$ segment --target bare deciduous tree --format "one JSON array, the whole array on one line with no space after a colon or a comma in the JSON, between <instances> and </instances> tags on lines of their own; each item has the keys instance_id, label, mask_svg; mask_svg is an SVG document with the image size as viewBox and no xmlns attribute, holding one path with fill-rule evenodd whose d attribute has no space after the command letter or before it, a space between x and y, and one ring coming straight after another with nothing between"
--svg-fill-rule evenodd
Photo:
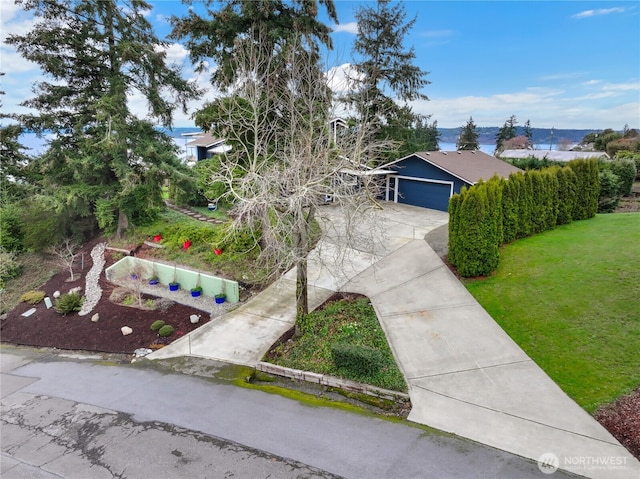
<instances>
[{"instance_id":1,"label":"bare deciduous tree","mask_svg":"<svg viewBox=\"0 0 640 479\"><path fill-rule=\"evenodd\" d=\"M273 81L268 74L272 69L261 63L275 61L271 56L263 57L255 43L249 41L236 59L237 83L227 96L205 107L215 112L215 131L234 148L225 154L216 170L211 171L210 182L223 184L226 192L221 196L235 205L232 212L236 228L261 229L261 258L275 276L296 265L297 269L296 295L298 319L309 312L308 296L307 257L318 237L316 227L319 208L329 199L336 208L344 209L346 219L345 224L348 228L355 213L375 204L379 186L373 174L363 165L393 146L388 142L371 141L371 123L362 117L358 125L346 128L335 136L331 131L331 94L325 77L318 64L299 44L291 47L286 57L288 78L274 91Z\"/></svg>"},{"instance_id":2,"label":"bare deciduous tree","mask_svg":"<svg viewBox=\"0 0 640 479\"><path fill-rule=\"evenodd\" d=\"M75 277L73 267L76 259L79 254L78 251L78 245L70 238L65 238L61 243L49 249L49 253L55 256L59 264L68 270L70 274L69 281L74 281Z\"/></svg>"}]
</instances>

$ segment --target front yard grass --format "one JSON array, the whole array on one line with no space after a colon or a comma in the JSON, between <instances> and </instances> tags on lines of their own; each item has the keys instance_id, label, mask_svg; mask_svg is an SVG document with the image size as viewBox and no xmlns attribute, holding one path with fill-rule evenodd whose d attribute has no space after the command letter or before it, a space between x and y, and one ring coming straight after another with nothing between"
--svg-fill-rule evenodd
<instances>
[{"instance_id":1,"label":"front yard grass","mask_svg":"<svg viewBox=\"0 0 640 479\"><path fill-rule=\"evenodd\" d=\"M523 349L565 392L590 413L637 387L640 381L640 213L618 213L598 216L589 220L575 222L502 247L499 269L492 277L465 281L466 287L497 322Z\"/></svg>"},{"instance_id":2,"label":"front yard grass","mask_svg":"<svg viewBox=\"0 0 640 479\"><path fill-rule=\"evenodd\" d=\"M387 389L406 392L407 387L402 374L396 364L385 335L380 326L375 311L366 296L355 299L345 299L330 302L324 307L312 312L305 318L301 328L301 335L277 346L268 353L266 360L277 365L339 377ZM383 365L377 372L366 374L351 369L339 368L333 363L331 345L338 342L343 342L365 346L379 351L383 359Z\"/></svg>"}]
</instances>

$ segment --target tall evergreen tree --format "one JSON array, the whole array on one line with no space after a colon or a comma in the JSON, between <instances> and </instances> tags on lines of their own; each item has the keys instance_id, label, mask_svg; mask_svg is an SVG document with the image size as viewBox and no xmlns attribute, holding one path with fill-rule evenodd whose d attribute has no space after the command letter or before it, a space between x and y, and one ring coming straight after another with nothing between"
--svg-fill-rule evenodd
<instances>
[{"instance_id":1,"label":"tall evergreen tree","mask_svg":"<svg viewBox=\"0 0 640 479\"><path fill-rule=\"evenodd\" d=\"M533 147L533 132L530 124L530 120L527 120L524 125L523 129L523 133L527 140L527 147L529 148Z\"/></svg>"},{"instance_id":2,"label":"tall evergreen tree","mask_svg":"<svg viewBox=\"0 0 640 479\"><path fill-rule=\"evenodd\" d=\"M515 115L511 115L509 119L505 122L496 135L496 151L501 151L504 142L513 138L517 136L517 121Z\"/></svg>"},{"instance_id":3,"label":"tall evergreen tree","mask_svg":"<svg viewBox=\"0 0 640 479\"><path fill-rule=\"evenodd\" d=\"M479 150L479 134L477 130L477 127L473 121L472 117L470 117L467 123L462 127L461 132L458 139L457 145L457 150Z\"/></svg>"},{"instance_id":4,"label":"tall evergreen tree","mask_svg":"<svg viewBox=\"0 0 640 479\"><path fill-rule=\"evenodd\" d=\"M192 61L201 71L205 66L205 60L213 59L217 66L211 77L211 83L222 89L234 84L238 78L237 63L234 58L250 43L260 51L259 60L253 67L269 71L274 90L278 88L279 81L286 81L286 57L287 45L305 49L313 55L315 59L319 58L319 44L332 48L330 28L317 19L319 11L317 1L298 0L204 0L208 18L203 17L190 9L187 17L172 17L171 21L173 28L170 38L185 40ZM337 16L333 0L318 0L326 9L329 19L337 23ZM184 0L184 3L193 4L194 0Z\"/></svg>"},{"instance_id":5,"label":"tall evergreen tree","mask_svg":"<svg viewBox=\"0 0 640 479\"><path fill-rule=\"evenodd\" d=\"M71 210L83 217L94 216L102 227L116 227L119 235L128 227L129 219L143 219L160 200L161 179L181 169L172 140L153 128L152 123L136 118L129 109L128 94L139 94L147 101L149 117L166 126L171 126L173 110L180 106L186 111L186 101L196 97L197 90L182 78L178 68L165 64L164 43L157 38L145 16L151 7L145 0L17 0L25 9L32 11L38 21L29 33L9 36L8 43L15 45L23 57L39 65L50 81L39 82L35 87L36 96L22 104L39 112L16 117L27 127L39 132L48 130L56 134L39 165L58 200L58 208Z\"/></svg>"},{"instance_id":6,"label":"tall evergreen tree","mask_svg":"<svg viewBox=\"0 0 640 479\"><path fill-rule=\"evenodd\" d=\"M390 0L379 0L375 6L360 6L355 15L358 22L358 34L354 47L354 53L358 59L353 64L357 77L352 79L354 91L344 100L355 107L361 120L378 122L378 138L389 138L402 143L407 136L407 130L423 126L428 117L414 113L406 103L413 100L428 99L420 90L431 82L426 79L427 73L412 63L416 56L413 48L406 49L403 44L406 36L415 24L415 18L407 22L405 9L401 3L392 5ZM416 146L416 150L429 150L433 145L425 144Z\"/></svg>"}]
</instances>

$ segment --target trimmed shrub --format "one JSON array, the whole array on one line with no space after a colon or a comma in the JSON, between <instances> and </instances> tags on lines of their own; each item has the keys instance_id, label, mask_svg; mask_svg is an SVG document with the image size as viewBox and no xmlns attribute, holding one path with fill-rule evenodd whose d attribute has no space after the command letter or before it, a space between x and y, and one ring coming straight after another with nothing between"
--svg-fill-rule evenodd
<instances>
[{"instance_id":1,"label":"trimmed shrub","mask_svg":"<svg viewBox=\"0 0 640 479\"><path fill-rule=\"evenodd\" d=\"M166 323L162 320L156 320L151 324L150 329L153 331L159 331L165 324Z\"/></svg>"},{"instance_id":2,"label":"trimmed shrub","mask_svg":"<svg viewBox=\"0 0 640 479\"><path fill-rule=\"evenodd\" d=\"M65 315L69 313L74 312L80 311L82 305L84 301L84 297L75 291L74 293L70 293L64 294L56 301L54 305L54 309L59 313Z\"/></svg>"},{"instance_id":3,"label":"trimmed shrub","mask_svg":"<svg viewBox=\"0 0 640 479\"><path fill-rule=\"evenodd\" d=\"M631 159L618 159L620 160L615 160L610 163L610 169L619 179L619 195L626 196L630 194L637 172L635 162Z\"/></svg>"},{"instance_id":4,"label":"trimmed shrub","mask_svg":"<svg viewBox=\"0 0 640 479\"><path fill-rule=\"evenodd\" d=\"M598 210L598 201L600 189L598 164L597 160L573 160L567 164L572 169L576 176L576 201L572 217L575 221L594 217Z\"/></svg>"},{"instance_id":5,"label":"trimmed shrub","mask_svg":"<svg viewBox=\"0 0 640 479\"><path fill-rule=\"evenodd\" d=\"M575 207L576 197L576 175L570 167L564 166L566 167L553 169L558 182L557 209L556 225L567 224L572 221L572 213Z\"/></svg>"},{"instance_id":6,"label":"trimmed shrub","mask_svg":"<svg viewBox=\"0 0 640 479\"><path fill-rule=\"evenodd\" d=\"M617 160L622 159L626 159L634 161L636 168L636 180L640 180L640 153L626 150L622 150L617 152L614 159Z\"/></svg>"},{"instance_id":7,"label":"trimmed shrub","mask_svg":"<svg viewBox=\"0 0 640 479\"><path fill-rule=\"evenodd\" d=\"M161 337L167 337L173 334L174 332L174 328L170 325L163 325L158 331L158 335Z\"/></svg>"},{"instance_id":8,"label":"trimmed shrub","mask_svg":"<svg viewBox=\"0 0 640 479\"><path fill-rule=\"evenodd\" d=\"M355 373L363 375L372 374L380 370L384 363L384 356L377 350L366 346L342 342L338 342L331 345L331 353L333 360L337 367L347 369Z\"/></svg>"},{"instance_id":9,"label":"trimmed shrub","mask_svg":"<svg viewBox=\"0 0 640 479\"><path fill-rule=\"evenodd\" d=\"M43 291L39 291L33 290L23 294L20 298L20 302L26 302L30 304L34 305L42 301L47 294Z\"/></svg>"}]
</instances>

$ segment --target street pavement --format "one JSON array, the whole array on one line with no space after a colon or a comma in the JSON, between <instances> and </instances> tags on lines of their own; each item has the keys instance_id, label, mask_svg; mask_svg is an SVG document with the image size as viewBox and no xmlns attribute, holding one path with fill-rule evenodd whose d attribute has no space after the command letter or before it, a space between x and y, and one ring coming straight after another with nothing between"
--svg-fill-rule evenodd
<instances>
[{"instance_id":1,"label":"street pavement","mask_svg":"<svg viewBox=\"0 0 640 479\"><path fill-rule=\"evenodd\" d=\"M121 365L99 360L97 355L84 356L3 345L0 349L1 381L0 474L3 479L26 478L169 478L418 478L502 478L509 479L545 477L535 462L480 444L400 421L392 421L371 415L309 404L259 390L243 388L214 376L228 366L210 361L198 367L210 377L205 378L159 370L145 361L132 365ZM573 477L558 470L553 478Z\"/></svg>"}]
</instances>

